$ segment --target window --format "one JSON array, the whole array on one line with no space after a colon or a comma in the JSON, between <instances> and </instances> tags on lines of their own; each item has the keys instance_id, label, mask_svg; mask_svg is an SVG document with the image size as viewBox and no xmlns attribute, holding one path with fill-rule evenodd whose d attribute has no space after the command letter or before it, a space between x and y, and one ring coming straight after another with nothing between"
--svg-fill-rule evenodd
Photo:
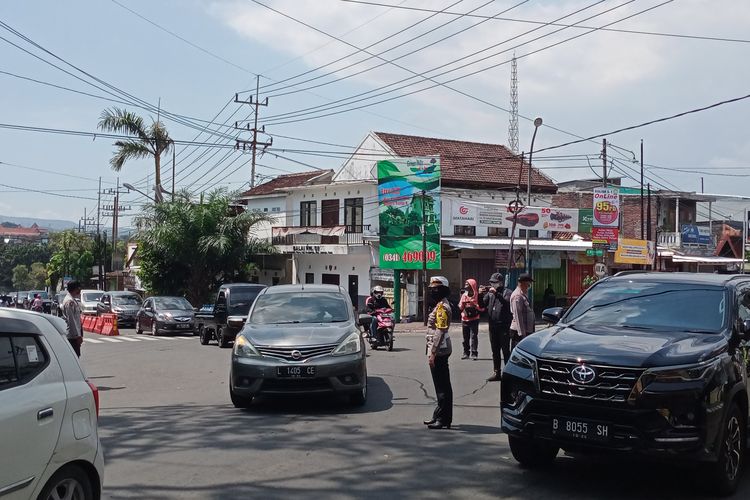
<instances>
[{"instance_id":1,"label":"window","mask_svg":"<svg viewBox=\"0 0 750 500\"><path fill-rule=\"evenodd\" d=\"M266 207L264 207L263 212L268 212L268 208Z\"/></svg>"},{"instance_id":2,"label":"window","mask_svg":"<svg viewBox=\"0 0 750 500\"><path fill-rule=\"evenodd\" d=\"M16 382L29 380L42 371L48 362L48 356L34 336L20 336L0 336L0 388Z\"/></svg>"},{"instance_id":3,"label":"window","mask_svg":"<svg viewBox=\"0 0 750 500\"><path fill-rule=\"evenodd\" d=\"M314 273L306 273L305 276L305 284L314 284Z\"/></svg>"},{"instance_id":4,"label":"window","mask_svg":"<svg viewBox=\"0 0 750 500\"><path fill-rule=\"evenodd\" d=\"M476 236L476 226L454 225L454 235L459 236Z\"/></svg>"},{"instance_id":5,"label":"window","mask_svg":"<svg viewBox=\"0 0 750 500\"><path fill-rule=\"evenodd\" d=\"M507 237L509 234L508 228L492 227L488 227L488 236L491 237Z\"/></svg>"},{"instance_id":6,"label":"window","mask_svg":"<svg viewBox=\"0 0 750 500\"><path fill-rule=\"evenodd\" d=\"M280 282L280 278L278 277L272 277L272 286L280 285L279 284Z\"/></svg>"},{"instance_id":7,"label":"window","mask_svg":"<svg viewBox=\"0 0 750 500\"><path fill-rule=\"evenodd\" d=\"M306 201L300 203L300 226L304 227L315 226L317 223L317 201Z\"/></svg>"},{"instance_id":8,"label":"window","mask_svg":"<svg viewBox=\"0 0 750 500\"><path fill-rule=\"evenodd\" d=\"M339 293L321 292L289 292L287 293L264 294L258 300L258 304L249 320L252 324L280 324L303 323L323 323L344 322L350 319L349 307L343 295Z\"/></svg>"},{"instance_id":9,"label":"window","mask_svg":"<svg viewBox=\"0 0 750 500\"><path fill-rule=\"evenodd\" d=\"M17 376L13 354L13 349L9 337L0 337L0 388L16 381L17 380Z\"/></svg>"},{"instance_id":10,"label":"window","mask_svg":"<svg viewBox=\"0 0 750 500\"><path fill-rule=\"evenodd\" d=\"M539 231L537 230L530 230L520 229L519 232L519 237L524 238L526 237L527 230L529 234L529 238L538 238L539 236Z\"/></svg>"},{"instance_id":11,"label":"window","mask_svg":"<svg viewBox=\"0 0 750 500\"><path fill-rule=\"evenodd\" d=\"M280 212L280 207L272 207L271 211L276 213Z\"/></svg>"},{"instance_id":12,"label":"window","mask_svg":"<svg viewBox=\"0 0 750 500\"><path fill-rule=\"evenodd\" d=\"M344 200L344 215L346 230L346 232L353 233L358 233L362 232L363 218L363 198L348 198Z\"/></svg>"}]
</instances>

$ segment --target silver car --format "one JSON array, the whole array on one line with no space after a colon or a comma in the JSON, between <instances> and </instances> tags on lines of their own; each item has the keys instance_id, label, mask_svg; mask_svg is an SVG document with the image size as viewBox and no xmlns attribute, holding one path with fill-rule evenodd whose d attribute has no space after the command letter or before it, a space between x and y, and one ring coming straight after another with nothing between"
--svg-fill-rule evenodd
<instances>
[{"instance_id":1,"label":"silver car","mask_svg":"<svg viewBox=\"0 0 750 500\"><path fill-rule=\"evenodd\" d=\"M333 393L347 396L353 405L364 405L367 397L367 376L365 347L348 293L341 287L333 285L281 285L264 289L259 295L250 311L245 325L235 340L231 361L230 394L233 404L239 408L247 408L255 396L285 394L316 394Z\"/></svg>"}]
</instances>

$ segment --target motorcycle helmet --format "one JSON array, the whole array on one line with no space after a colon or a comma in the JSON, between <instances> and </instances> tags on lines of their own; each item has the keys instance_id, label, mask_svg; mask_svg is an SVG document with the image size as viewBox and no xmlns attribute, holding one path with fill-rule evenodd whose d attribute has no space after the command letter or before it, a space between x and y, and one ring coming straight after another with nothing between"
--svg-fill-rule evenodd
<instances>
[{"instance_id":1,"label":"motorcycle helmet","mask_svg":"<svg viewBox=\"0 0 750 500\"><path fill-rule=\"evenodd\" d=\"M370 294L377 298L381 298L384 294L384 289L382 286L376 285L378 286L373 287Z\"/></svg>"}]
</instances>

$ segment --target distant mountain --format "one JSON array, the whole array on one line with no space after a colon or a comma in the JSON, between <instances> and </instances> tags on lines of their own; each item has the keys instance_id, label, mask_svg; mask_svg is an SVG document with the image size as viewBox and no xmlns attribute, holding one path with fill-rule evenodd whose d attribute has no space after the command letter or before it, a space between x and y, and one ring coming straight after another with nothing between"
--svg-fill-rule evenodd
<instances>
[{"instance_id":1,"label":"distant mountain","mask_svg":"<svg viewBox=\"0 0 750 500\"><path fill-rule=\"evenodd\" d=\"M61 230L77 228L78 224L70 221L49 219L43 219L24 217L15 217L0 215L0 223L6 222L19 225L23 227L29 227L36 223L39 227L54 231L61 231Z\"/></svg>"}]
</instances>

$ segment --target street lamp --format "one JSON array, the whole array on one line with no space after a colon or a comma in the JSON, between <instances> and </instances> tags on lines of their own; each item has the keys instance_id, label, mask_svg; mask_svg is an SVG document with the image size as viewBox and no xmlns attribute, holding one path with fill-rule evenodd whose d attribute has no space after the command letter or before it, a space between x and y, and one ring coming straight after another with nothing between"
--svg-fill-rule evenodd
<instances>
[{"instance_id":1,"label":"street lamp","mask_svg":"<svg viewBox=\"0 0 750 500\"><path fill-rule=\"evenodd\" d=\"M539 127L542 125L543 121L541 117L537 117L534 121L534 131L532 137L529 157L529 161L527 185L527 206L531 206L531 189L532 167L532 162L535 138ZM529 264L530 254L530 230L526 228L526 242L524 267L526 272L532 272Z\"/></svg>"},{"instance_id":2,"label":"street lamp","mask_svg":"<svg viewBox=\"0 0 750 500\"><path fill-rule=\"evenodd\" d=\"M131 184L127 183L123 183L123 187L124 187L129 190L137 192L144 196L150 200L155 202L154 198L153 198L142 191L136 188Z\"/></svg>"}]
</instances>

